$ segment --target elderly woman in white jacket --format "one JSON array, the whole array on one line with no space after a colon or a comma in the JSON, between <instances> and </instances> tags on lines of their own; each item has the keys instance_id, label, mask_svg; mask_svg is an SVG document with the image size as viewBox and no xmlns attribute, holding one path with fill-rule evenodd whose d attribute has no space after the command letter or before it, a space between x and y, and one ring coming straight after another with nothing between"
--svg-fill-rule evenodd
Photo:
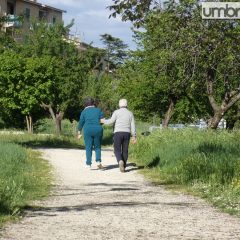
<instances>
[{"instance_id":1,"label":"elderly woman in white jacket","mask_svg":"<svg viewBox=\"0 0 240 240\"><path fill-rule=\"evenodd\" d=\"M121 172L125 172L126 165L128 158L128 151L129 143L132 135L132 141L135 145L136 141L136 132L134 116L132 112L127 109L127 100L122 98L119 102L119 109L115 111L110 119L103 119L100 121L106 125L109 125L114 124L114 152Z\"/></svg>"}]
</instances>

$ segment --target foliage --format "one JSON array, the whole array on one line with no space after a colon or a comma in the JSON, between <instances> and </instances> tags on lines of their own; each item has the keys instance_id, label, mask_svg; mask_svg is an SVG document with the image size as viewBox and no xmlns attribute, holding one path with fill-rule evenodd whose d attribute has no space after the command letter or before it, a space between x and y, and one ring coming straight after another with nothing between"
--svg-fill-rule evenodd
<instances>
[{"instance_id":1,"label":"foliage","mask_svg":"<svg viewBox=\"0 0 240 240\"><path fill-rule=\"evenodd\" d=\"M112 69L115 70L119 65L123 64L124 61L127 57L127 52L128 45L124 43L121 39L114 37L108 34L105 34L101 35L101 40L105 48L106 53L105 58L106 62L107 60L108 67L108 71Z\"/></svg>"},{"instance_id":2,"label":"foliage","mask_svg":"<svg viewBox=\"0 0 240 240\"><path fill-rule=\"evenodd\" d=\"M239 68L239 38L235 36L239 35L239 21L202 21L199 2L186 0L175 3L170 1L166 9L155 7L141 18L131 19L131 14L136 11L149 9L151 1L126 1L115 1L115 14L129 14L129 20L143 20L141 31L135 31L135 38L138 42L139 48L132 56L132 60L125 64L120 75L123 79L123 83L121 88L122 93L127 95L132 101L135 109L139 116L158 114L164 119L164 125L167 125L170 120L188 122L198 118L203 118L208 119L209 128L217 128L218 124L221 119L240 99L240 92L238 76ZM145 4L146 9L141 8L139 4ZM129 89L125 89L126 83Z\"/></svg>"},{"instance_id":3,"label":"foliage","mask_svg":"<svg viewBox=\"0 0 240 240\"><path fill-rule=\"evenodd\" d=\"M83 83L87 76L91 68L91 56L88 55L88 51L84 52L79 52L73 43L69 43L65 37L67 34L71 25L65 27L60 23L50 26L43 23L34 23L33 26L32 31L29 35L25 36L25 42L23 46L21 46L21 50L25 56L36 56L40 58L44 56L47 56L57 62L55 66L55 74L50 97L44 102L47 104L51 104L55 111L55 112L62 111L70 114L71 111L68 109L75 110L80 107L82 90Z\"/></svg>"},{"instance_id":4,"label":"foliage","mask_svg":"<svg viewBox=\"0 0 240 240\"><path fill-rule=\"evenodd\" d=\"M16 44L15 48L5 48L3 52L0 56L1 65L0 70L1 81L0 86L0 104L3 110L4 119L10 117L16 112L18 114L27 115L36 120L44 116L43 112L41 108L42 103L50 105L56 114L62 110L70 119L77 118L74 112L78 112L82 101L83 82L87 79L93 61L92 56L88 51L83 52L79 52L75 46L64 38L68 31L70 26L65 27L61 23L49 26L43 23L33 23L30 31L25 34L23 43Z\"/></svg>"},{"instance_id":5,"label":"foliage","mask_svg":"<svg viewBox=\"0 0 240 240\"><path fill-rule=\"evenodd\" d=\"M98 107L99 107L103 110L105 114L109 116L118 106L118 102L120 97L119 94L118 89L119 81L114 75L110 74L104 74L99 80L94 74L89 77L87 82L85 82L84 90L84 94L83 97L85 98L89 96L91 96L96 99Z\"/></svg>"},{"instance_id":6,"label":"foliage","mask_svg":"<svg viewBox=\"0 0 240 240\"><path fill-rule=\"evenodd\" d=\"M117 15L121 15L123 21L125 21L129 20L135 23L135 26L139 27L143 24L146 17L152 8L153 9L161 8L161 5L159 1L151 0L113 0L113 5L109 5L109 9L114 11L111 15L112 17L116 17Z\"/></svg>"},{"instance_id":7,"label":"foliage","mask_svg":"<svg viewBox=\"0 0 240 240\"><path fill-rule=\"evenodd\" d=\"M2 105L6 108L13 109L19 109L22 114L26 115L31 113L36 110L40 108L39 102L43 101L49 97L51 88L54 78L54 61L48 57L34 58L32 57L28 58L24 58L20 55L13 52L4 52L0 57L1 64L0 69L1 84L0 86L1 96L2 96L0 100Z\"/></svg>"}]
</instances>

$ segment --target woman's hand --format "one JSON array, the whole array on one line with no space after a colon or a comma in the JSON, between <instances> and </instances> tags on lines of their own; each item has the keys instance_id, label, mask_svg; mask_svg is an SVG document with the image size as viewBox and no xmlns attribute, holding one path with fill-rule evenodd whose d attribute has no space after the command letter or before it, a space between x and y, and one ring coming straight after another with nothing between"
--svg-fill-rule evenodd
<instances>
[{"instance_id":1,"label":"woman's hand","mask_svg":"<svg viewBox=\"0 0 240 240\"><path fill-rule=\"evenodd\" d=\"M103 119L100 119L100 123L103 124L105 123L105 118L101 118Z\"/></svg>"},{"instance_id":2,"label":"woman's hand","mask_svg":"<svg viewBox=\"0 0 240 240\"><path fill-rule=\"evenodd\" d=\"M80 131L78 131L77 135L77 139L80 139L82 136Z\"/></svg>"}]
</instances>

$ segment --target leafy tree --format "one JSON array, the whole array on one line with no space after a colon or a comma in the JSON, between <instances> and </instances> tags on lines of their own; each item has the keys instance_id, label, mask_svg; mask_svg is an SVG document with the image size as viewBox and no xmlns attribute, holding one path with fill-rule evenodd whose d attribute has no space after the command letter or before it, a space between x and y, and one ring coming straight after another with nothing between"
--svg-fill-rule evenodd
<instances>
[{"instance_id":1,"label":"leafy tree","mask_svg":"<svg viewBox=\"0 0 240 240\"><path fill-rule=\"evenodd\" d=\"M61 130L61 124L64 114L68 113L70 118L74 116L70 113L73 111L77 111L82 102L81 94L82 96L83 83L87 77L91 67L91 57L87 51L79 53L74 44L68 42L65 36L69 30L69 26L65 27L61 24L57 24L49 26L44 23L39 24L33 24L31 33L25 37L25 42L20 51L26 56L34 56L38 57L47 56L55 59L57 63L55 70L55 75L52 86L51 98L42 101L41 105L43 108L48 110L56 125L56 130L59 134Z\"/></svg>"},{"instance_id":2,"label":"leafy tree","mask_svg":"<svg viewBox=\"0 0 240 240\"><path fill-rule=\"evenodd\" d=\"M197 54L192 43L193 40L189 37L187 26L189 19L184 8L179 9L174 6L167 11L153 11L149 13L144 25L145 29L143 32L136 32L136 37L139 42L140 47L138 51L135 55L137 67L135 74L142 74L141 80L137 79L134 86L139 92L134 92L136 97L135 101L140 103L139 108L143 115L152 114L159 114L163 121L163 126L167 127L173 115L176 105L179 109L183 106L189 106L183 113L185 115L174 119L186 119L195 106L189 100L193 98L193 93L196 88L195 79L196 62ZM142 102L146 105L144 108Z\"/></svg>"},{"instance_id":3,"label":"leafy tree","mask_svg":"<svg viewBox=\"0 0 240 240\"><path fill-rule=\"evenodd\" d=\"M128 45L124 43L121 39L114 37L108 34L105 34L101 35L101 40L103 43L105 47L105 61L107 61L107 72L109 72L111 70L115 70L118 66L122 64L127 57L127 51Z\"/></svg>"},{"instance_id":4,"label":"leafy tree","mask_svg":"<svg viewBox=\"0 0 240 240\"><path fill-rule=\"evenodd\" d=\"M0 55L1 66L0 67L0 76L1 80L0 89L1 96L0 101L1 106L5 109L17 110L26 117L27 128L29 132L33 132L32 119L32 115L37 114L39 111L41 101L49 98L51 91L51 86L53 82L54 74L54 64L51 58L47 57L35 58L37 57L26 58L13 52L5 52Z\"/></svg>"},{"instance_id":5,"label":"leafy tree","mask_svg":"<svg viewBox=\"0 0 240 240\"><path fill-rule=\"evenodd\" d=\"M117 15L121 15L123 21L127 21L128 20L133 22L136 27L140 27L145 21L146 18L151 10L161 9L161 3L160 1L152 0L113 0L113 4L108 7L111 11L113 11L110 17L116 17Z\"/></svg>"},{"instance_id":6,"label":"leafy tree","mask_svg":"<svg viewBox=\"0 0 240 240\"><path fill-rule=\"evenodd\" d=\"M199 1L183 0L176 4L171 0L165 9L158 8L154 1L120 1L114 1L115 5L110 8L115 10L115 14L122 14L123 20L130 20L134 22L141 22L141 26L145 29L138 37L140 39L142 50L142 68L147 69L145 77L152 71L158 90L157 94L161 93L163 99L158 104L154 104L156 110L167 98L169 103L164 122L166 127L172 115L174 107L179 106L179 101L185 103L181 106L186 106L186 100L195 99L194 104L190 109L197 109L201 111L194 111L199 112L204 111L205 116L210 115L209 124L209 128L216 129L221 118L240 100L240 90L238 77L239 67L239 31L239 21L203 21L200 14L201 12ZM207 103L204 97L209 100L207 106L201 107ZM135 12L140 12L140 15L131 15ZM154 10L148 11L153 7Z\"/></svg>"},{"instance_id":7,"label":"leafy tree","mask_svg":"<svg viewBox=\"0 0 240 240\"><path fill-rule=\"evenodd\" d=\"M240 43L238 36L240 32L240 28L239 21L230 22L228 21L208 21L202 23L199 27L199 23L196 23L196 27L198 27L200 35L199 49L201 54L199 63L199 78L201 78L205 84L210 105L212 109L212 115L209 121L209 128L216 129L221 119L240 99L240 84L238 74L240 70L240 61L239 57Z\"/></svg>"}]
</instances>

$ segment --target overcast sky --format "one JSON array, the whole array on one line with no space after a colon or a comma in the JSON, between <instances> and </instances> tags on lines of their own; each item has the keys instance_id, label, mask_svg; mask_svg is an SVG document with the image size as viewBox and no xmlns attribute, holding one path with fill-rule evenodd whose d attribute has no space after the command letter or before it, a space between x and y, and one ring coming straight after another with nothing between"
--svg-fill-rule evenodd
<instances>
[{"instance_id":1,"label":"overcast sky","mask_svg":"<svg viewBox=\"0 0 240 240\"><path fill-rule=\"evenodd\" d=\"M132 38L131 23L127 22L122 22L120 18L113 18L109 19L110 11L106 7L112 3L112 0L38 0L39 3L43 3L67 11L67 13L64 13L64 20L65 24L70 23L71 19L75 19L75 24L72 28L72 33L78 35L82 41L89 43L93 42L94 47L95 46L101 47L100 39L99 35L107 33L119 38L129 45L130 48L134 48L134 43L132 42Z\"/></svg>"}]
</instances>

